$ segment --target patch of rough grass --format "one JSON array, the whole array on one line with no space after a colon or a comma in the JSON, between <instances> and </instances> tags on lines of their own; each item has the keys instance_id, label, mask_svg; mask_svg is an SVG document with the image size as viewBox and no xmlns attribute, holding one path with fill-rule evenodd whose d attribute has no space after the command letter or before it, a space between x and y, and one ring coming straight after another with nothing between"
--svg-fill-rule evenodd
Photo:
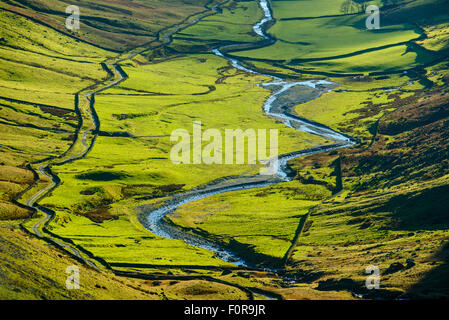
<instances>
[{"instance_id":1,"label":"patch of rough grass","mask_svg":"<svg viewBox=\"0 0 449 320\"><path fill-rule=\"evenodd\" d=\"M198 280L191 281L178 282L168 286L166 292L167 298L171 299L204 300L245 300L248 298L247 294L240 289L222 284Z\"/></svg>"},{"instance_id":2,"label":"patch of rough grass","mask_svg":"<svg viewBox=\"0 0 449 320\"><path fill-rule=\"evenodd\" d=\"M144 284L144 281L127 279L118 277L109 272L103 271L99 272L91 268L87 268L60 251L37 239L22 232L17 225L5 222L0 222L0 249L2 253L0 257L0 299L12 300L17 299L78 300L93 299L162 299L160 291ZM67 277L66 268L73 265L79 266L80 272L80 290L67 290L65 283Z\"/></svg>"}]
</instances>

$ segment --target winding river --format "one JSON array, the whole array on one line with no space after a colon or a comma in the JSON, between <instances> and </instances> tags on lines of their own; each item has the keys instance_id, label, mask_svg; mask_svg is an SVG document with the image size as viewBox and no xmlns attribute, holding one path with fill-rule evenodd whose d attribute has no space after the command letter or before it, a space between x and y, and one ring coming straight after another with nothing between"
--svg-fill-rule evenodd
<instances>
[{"instance_id":1,"label":"winding river","mask_svg":"<svg viewBox=\"0 0 449 320\"><path fill-rule=\"evenodd\" d=\"M287 81L275 76L263 74L254 70L244 67L239 60L228 56L223 51L236 45L234 44L214 49L213 54L228 60L236 68L245 72L271 77L273 82L258 84L271 90L272 94L264 103L263 110L266 115L282 122L286 125L297 130L313 134L334 142L333 144L319 146L282 155L276 163L276 173L272 175L259 175L243 178L239 177L222 180L202 188L197 188L184 193L174 196L161 207L156 209L146 205L138 208L142 214L141 223L154 234L164 238L182 240L191 245L212 251L222 260L233 263L238 266L253 267L243 257L239 257L230 250L199 236L187 233L164 221L166 215L176 210L179 206L218 194L240 190L245 190L269 186L290 180L287 167L287 162L293 159L319 153L327 152L338 149L350 147L356 144L355 140L320 124L312 122L289 113L278 107L278 99L290 89L300 86L315 88L319 86L331 86L332 83L324 80L314 81ZM265 31L265 26L274 19L267 0L260 0L259 4L264 14L263 18L253 26L254 33L271 42L275 41Z\"/></svg>"}]
</instances>

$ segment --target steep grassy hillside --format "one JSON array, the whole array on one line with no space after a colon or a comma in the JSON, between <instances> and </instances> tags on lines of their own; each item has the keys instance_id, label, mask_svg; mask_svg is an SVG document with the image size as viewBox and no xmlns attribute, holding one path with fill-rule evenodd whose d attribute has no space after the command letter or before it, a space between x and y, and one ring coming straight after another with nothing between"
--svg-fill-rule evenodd
<instances>
[{"instance_id":1,"label":"steep grassy hillside","mask_svg":"<svg viewBox=\"0 0 449 320\"><path fill-rule=\"evenodd\" d=\"M0 257L1 268L0 275L2 282L0 289L0 299L54 299L58 300L65 299L163 299L163 291L148 286L142 281L129 280L117 277L109 272L99 272L81 265L76 261L67 257L63 252L57 250L26 234L18 228L16 224L0 222L0 248L2 253ZM65 285L67 276L66 268L73 265L79 266L80 272L80 290L67 290Z\"/></svg>"},{"instance_id":2,"label":"steep grassy hillside","mask_svg":"<svg viewBox=\"0 0 449 320\"><path fill-rule=\"evenodd\" d=\"M236 300L248 298L248 293L229 285L207 281L200 278L182 281L160 279L155 281L134 279L118 276L109 271L98 271L81 264L77 261L68 257L66 253L45 244L33 237L23 232L16 223L0 222L0 248L2 253L0 257L0 277L1 281L0 292L0 300L21 299L32 300L90 300L94 299L103 300L155 300L178 299L193 299L197 300L210 299ZM66 290L66 280L69 275L65 269L70 266L78 266L80 273L80 290Z\"/></svg>"},{"instance_id":3,"label":"steep grassy hillside","mask_svg":"<svg viewBox=\"0 0 449 320\"><path fill-rule=\"evenodd\" d=\"M440 0L374 1L313 0L269 1L275 20L265 28L275 41L263 40L252 28L263 16L257 1L227 1L212 9L219 1L172 0L168 1L88 0L81 3L81 29L73 33L65 30L66 2L42 0L7 0L0 2L0 158L0 299L262 299L273 298L302 299L406 298L448 297L448 262L449 110L449 71L448 2ZM259 84L273 78L236 69L231 62L214 54L210 50L230 44L225 53L243 59L246 66L265 72L303 80L326 79L335 83L332 90L323 90L311 101L312 89L292 90L282 101L292 106L289 112L356 138L356 146L289 161L292 180L268 187L223 193L182 205L165 218L166 223L232 250L260 270L234 266L210 251L183 242L154 235L142 225L149 208L157 208L175 196L220 182L224 185L236 177L244 181L259 172L261 165L177 165L170 160L171 134L176 128L193 132L194 121L201 121L201 129L279 129L280 154L332 143L317 135L298 131L264 114L261 106L272 93ZM82 289L74 292L65 290L65 267L74 264L81 265ZM381 30L366 30L363 4L381 5ZM366 266L377 265L381 271L381 290L368 292L364 286ZM37 200L42 211L31 210L27 205ZM85 263L94 261L100 272ZM267 272L265 267L276 268L275 272Z\"/></svg>"},{"instance_id":4,"label":"steep grassy hillside","mask_svg":"<svg viewBox=\"0 0 449 320\"><path fill-rule=\"evenodd\" d=\"M65 13L68 3L60 0L53 1L45 0L9 0L1 2L1 6L6 9L31 18L59 31L71 36L100 47L115 51L123 51L150 41L158 39L158 32L163 29L172 25L177 24L187 17L205 9L205 5L214 3L214 1L204 0L193 1L189 0L177 0L161 1L157 0L145 1L131 1L127 0L115 1L84 1L78 5L80 9L81 22L80 29L72 33L65 28L65 21L69 15Z\"/></svg>"},{"instance_id":5,"label":"steep grassy hillside","mask_svg":"<svg viewBox=\"0 0 449 320\"><path fill-rule=\"evenodd\" d=\"M1 218L23 217L28 212L11 202L19 192L25 189L34 179L33 174L24 170L28 163L63 154L74 141L79 123L75 94L82 89L106 78L107 74L99 63L111 53L80 42L31 20L0 9L1 23L0 61L1 87L0 101L1 117L0 124L2 135L0 148L2 192L1 199ZM27 175L26 179L21 177Z\"/></svg>"},{"instance_id":6,"label":"steep grassy hillside","mask_svg":"<svg viewBox=\"0 0 449 320\"><path fill-rule=\"evenodd\" d=\"M363 286L363 271L366 266L375 264L380 267L382 274L382 286L389 291L376 294L417 298L430 297L447 297L448 282L442 280L435 284L436 277L444 277L447 272L446 245L449 239L447 220L447 206L449 202L447 195L449 170L447 149L448 135L447 128L448 116L448 85L446 80L445 84L415 91L409 97L401 99L398 92L392 96L392 102L386 105L391 109L379 117L369 130L373 135L372 141L359 148L342 152L337 157L340 164L344 191L338 196L311 210L307 229L303 231L288 265L292 272L322 273L318 288L329 290L339 288L367 294ZM328 179L316 173L314 168L326 166L337 154L330 154L296 161L294 167L299 169L297 179L311 183L325 183ZM358 109L356 118L339 119L340 125L351 122L354 127L372 113L373 108L382 108L382 103L364 103L368 107ZM447 71L437 67L433 70L435 78L444 79ZM299 106L297 110L315 108L310 105ZM375 292L370 292L371 296L376 296Z\"/></svg>"}]
</instances>

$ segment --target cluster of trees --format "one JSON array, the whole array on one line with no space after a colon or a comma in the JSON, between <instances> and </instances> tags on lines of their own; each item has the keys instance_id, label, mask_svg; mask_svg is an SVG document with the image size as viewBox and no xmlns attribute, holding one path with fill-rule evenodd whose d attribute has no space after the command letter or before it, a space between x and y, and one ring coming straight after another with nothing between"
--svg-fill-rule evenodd
<instances>
[{"instance_id":1,"label":"cluster of trees","mask_svg":"<svg viewBox=\"0 0 449 320\"><path fill-rule=\"evenodd\" d=\"M356 13L360 13L365 12L368 5L365 1L361 2L362 1L347 0L342 3L340 10L342 13L347 14Z\"/></svg>"}]
</instances>

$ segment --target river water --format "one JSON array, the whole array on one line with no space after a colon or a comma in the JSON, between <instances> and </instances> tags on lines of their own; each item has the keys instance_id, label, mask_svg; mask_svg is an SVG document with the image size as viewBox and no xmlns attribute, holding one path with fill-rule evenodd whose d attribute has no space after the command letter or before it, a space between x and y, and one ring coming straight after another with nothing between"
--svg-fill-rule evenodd
<instances>
[{"instance_id":1,"label":"river water","mask_svg":"<svg viewBox=\"0 0 449 320\"><path fill-rule=\"evenodd\" d=\"M259 176L250 181L243 183L236 181L233 186L232 181L224 185L210 185L204 189L190 191L174 197L161 207L157 209L153 209L147 206L140 207L146 218L141 221L146 228L154 234L164 238L182 240L194 246L214 252L217 257L225 261L233 263L238 266L253 267L243 257L239 257L228 249L199 236L187 233L167 223L163 219L166 215L176 210L179 206L221 193L265 187L290 180L287 173L287 162L296 158L353 146L356 142L352 139L325 126L285 113L273 111L275 103L280 96L290 89L296 86L304 86L315 88L320 85L331 85L332 83L325 80L309 81L287 81L275 76L263 74L251 69L244 67L240 61L225 54L223 50L236 45L221 47L213 50L214 54L231 62L232 66L245 72L271 77L273 81L258 85L269 88L276 88L265 102L263 108L266 115L281 121L286 125L297 130L314 134L335 142L334 144L303 150L279 157L276 167L277 171L274 176ZM253 26L254 32L266 40L274 41L264 30L266 24L272 21L273 17L267 0L260 0L259 4L264 14L263 18Z\"/></svg>"}]
</instances>

